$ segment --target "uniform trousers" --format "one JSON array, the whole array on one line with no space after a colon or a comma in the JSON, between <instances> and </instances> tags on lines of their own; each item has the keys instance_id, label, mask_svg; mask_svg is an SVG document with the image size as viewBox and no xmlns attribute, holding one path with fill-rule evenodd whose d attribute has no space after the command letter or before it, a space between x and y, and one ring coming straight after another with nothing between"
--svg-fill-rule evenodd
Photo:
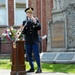
<instances>
[{"instance_id":1,"label":"uniform trousers","mask_svg":"<svg viewBox=\"0 0 75 75\"><path fill-rule=\"evenodd\" d=\"M39 70L41 67L40 66L40 62L39 49L38 51L39 47L38 49L38 43L34 43L36 44L26 44L26 52L28 59L31 69L34 69L34 66L32 56L32 51L34 54L34 56Z\"/></svg>"}]
</instances>

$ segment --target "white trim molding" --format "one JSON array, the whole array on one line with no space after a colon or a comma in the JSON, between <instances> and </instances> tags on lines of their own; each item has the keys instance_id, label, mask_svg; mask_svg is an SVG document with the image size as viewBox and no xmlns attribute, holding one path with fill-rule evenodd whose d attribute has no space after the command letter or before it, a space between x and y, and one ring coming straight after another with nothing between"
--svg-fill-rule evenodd
<instances>
[{"instance_id":1,"label":"white trim molding","mask_svg":"<svg viewBox=\"0 0 75 75\"><path fill-rule=\"evenodd\" d=\"M2 9L4 9L2 10L3 12L0 11L1 13L0 15L2 16L0 18L1 18L0 21L2 21L2 23L0 23L0 26L8 26L8 0L3 1L5 5L5 7L2 7ZM4 10L4 11L3 10Z\"/></svg>"},{"instance_id":2,"label":"white trim molding","mask_svg":"<svg viewBox=\"0 0 75 75\"><path fill-rule=\"evenodd\" d=\"M28 0L26 0L26 8L28 8Z\"/></svg>"},{"instance_id":3,"label":"white trim molding","mask_svg":"<svg viewBox=\"0 0 75 75\"><path fill-rule=\"evenodd\" d=\"M8 0L4 0L6 1L6 25L8 25Z\"/></svg>"},{"instance_id":4,"label":"white trim molding","mask_svg":"<svg viewBox=\"0 0 75 75\"><path fill-rule=\"evenodd\" d=\"M14 0L14 25L17 26L19 25L17 25L16 16L17 16L16 13L16 0ZM28 0L24 0L26 1L26 9L28 6Z\"/></svg>"},{"instance_id":5,"label":"white trim molding","mask_svg":"<svg viewBox=\"0 0 75 75\"><path fill-rule=\"evenodd\" d=\"M14 0L14 26L16 23L16 11L15 13L16 7L16 1Z\"/></svg>"}]
</instances>

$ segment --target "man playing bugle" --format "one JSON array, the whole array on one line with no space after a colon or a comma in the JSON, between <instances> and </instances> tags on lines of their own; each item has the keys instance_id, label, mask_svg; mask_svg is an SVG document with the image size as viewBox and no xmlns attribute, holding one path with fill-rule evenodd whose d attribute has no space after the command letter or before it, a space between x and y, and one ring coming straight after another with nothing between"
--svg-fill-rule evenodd
<instances>
[{"instance_id":1,"label":"man playing bugle","mask_svg":"<svg viewBox=\"0 0 75 75\"><path fill-rule=\"evenodd\" d=\"M38 38L38 30L40 30L41 29L41 24L39 22L38 18L33 17L33 11L35 10L31 7L25 9L26 15L27 15L27 17L25 21L23 21L23 23L21 27L24 27L23 31L22 31L22 34L24 34L25 35L25 47L26 47L26 54L27 54L28 60L29 61L30 69L28 71L26 71L28 73L28 72L34 72L34 64L33 64L33 60L32 60L32 51L34 53L34 55L38 68L37 71L35 73L41 73L43 71L41 70L41 64L40 64L40 55L39 55L39 50L38 50L38 41L39 41L39 38ZM25 26L25 27L24 27Z\"/></svg>"}]
</instances>

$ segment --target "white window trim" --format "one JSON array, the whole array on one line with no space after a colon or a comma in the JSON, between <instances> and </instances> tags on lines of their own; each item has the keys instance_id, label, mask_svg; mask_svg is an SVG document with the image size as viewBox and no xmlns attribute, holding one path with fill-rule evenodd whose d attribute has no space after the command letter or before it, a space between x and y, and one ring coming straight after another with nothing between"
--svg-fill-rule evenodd
<instances>
[{"instance_id":1,"label":"white window trim","mask_svg":"<svg viewBox=\"0 0 75 75\"><path fill-rule=\"evenodd\" d=\"M8 0L5 0L5 4L6 12L5 10L6 14L6 25L3 24L2 26L5 25L3 26L8 26Z\"/></svg>"},{"instance_id":2,"label":"white window trim","mask_svg":"<svg viewBox=\"0 0 75 75\"><path fill-rule=\"evenodd\" d=\"M26 8L28 8L28 0L26 0Z\"/></svg>"},{"instance_id":3,"label":"white window trim","mask_svg":"<svg viewBox=\"0 0 75 75\"><path fill-rule=\"evenodd\" d=\"M6 1L6 25L8 25L8 0L4 0Z\"/></svg>"},{"instance_id":4,"label":"white window trim","mask_svg":"<svg viewBox=\"0 0 75 75\"><path fill-rule=\"evenodd\" d=\"M15 12L16 8L16 3L15 5L16 1L14 0L14 25L16 25L16 10ZM28 0L26 0L26 9L28 6Z\"/></svg>"},{"instance_id":5,"label":"white window trim","mask_svg":"<svg viewBox=\"0 0 75 75\"><path fill-rule=\"evenodd\" d=\"M16 6L15 2L17 1L14 0L14 26L16 23L16 10L15 12L16 8Z\"/></svg>"}]
</instances>

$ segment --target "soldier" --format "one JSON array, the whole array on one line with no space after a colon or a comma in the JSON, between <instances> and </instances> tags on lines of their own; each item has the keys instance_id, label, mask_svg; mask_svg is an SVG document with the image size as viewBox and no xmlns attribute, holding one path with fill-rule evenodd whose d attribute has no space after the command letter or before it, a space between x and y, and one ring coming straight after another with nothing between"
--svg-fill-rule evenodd
<instances>
[{"instance_id":1,"label":"soldier","mask_svg":"<svg viewBox=\"0 0 75 75\"><path fill-rule=\"evenodd\" d=\"M30 66L31 68L27 71L25 72L34 72L34 66L32 58L32 51L33 49L35 59L38 67L37 71L34 73L41 73L42 72L40 63L40 59L38 47L38 40L39 42L38 34L38 30L42 29L41 28L41 24L39 22L38 18L33 17L33 13L34 9L31 7L27 8L25 10L27 17L27 18L24 22L23 20L23 25L21 26L25 26L23 32L22 32L25 36L25 42L26 52Z\"/></svg>"}]
</instances>

